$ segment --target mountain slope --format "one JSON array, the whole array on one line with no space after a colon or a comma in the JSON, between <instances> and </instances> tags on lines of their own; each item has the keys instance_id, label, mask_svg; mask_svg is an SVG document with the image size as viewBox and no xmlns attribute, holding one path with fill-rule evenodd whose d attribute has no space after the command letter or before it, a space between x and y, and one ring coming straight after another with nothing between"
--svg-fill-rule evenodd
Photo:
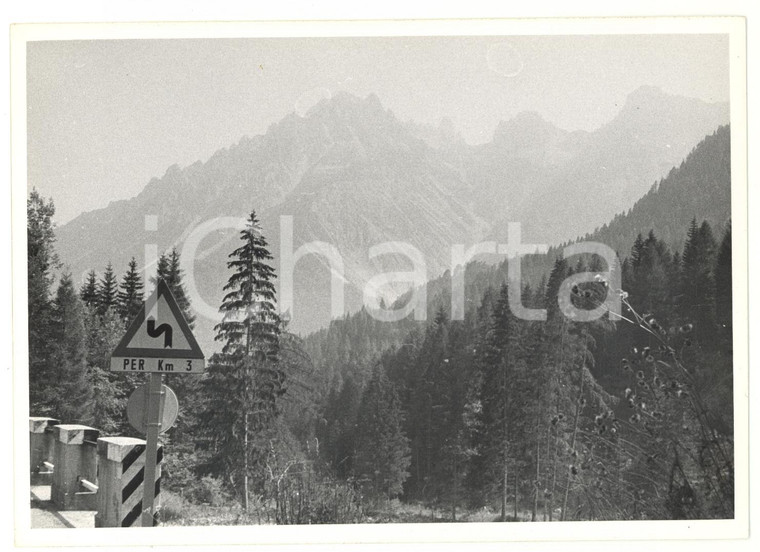
<instances>
[{"instance_id":1,"label":"mountain slope","mask_svg":"<svg viewBox=\"0 0 760 552\"><path fill-rule=\"evenodd\" d=\"M564 132L536 119L526 124L512 124L510 144L520 136L539 136L528 143L544 145L532 148L533 155L517 157L496 148L497 139L483 147L477 160L467 171L467 181L483 183L480 187L484 194L483 203L489 198L499 197L498 205L506 205L499 226L506 227L506 220L523 222L523 235L534 243L555 244L585 233L602 224L637 200L658 179L683 159L699 140L729 120L727 104L708 104L699 100L669 95L654 87L642 87L630 94L621 110L613 120L594 132ZM492 237L503 239L506 235L498 227ZM517 195L507 196L505 191L514 189Z\"/></svg>"},{"instance_id":2,"label":"mountain slope","mask_svg":"<svg viewBox=\"0 0 760 552\"><path fill-rule=\"evenodd\" d=\"M647 233L650 228L654 228L659 236L675 250L682 250L685 239L685 229L691 219L706 220L718 236L724 230L731 213L730 126L722 126L697 145L680 165L671 169L667 176L658 182L626 212L618 214L607 224L582 239L602 242L609 245L625 256L631 236Z\"/></svg>"},{"instance_id":3,"label":"mountain slope","mask_svg":"<svg viewBox=\"0 0 760 552\"><path fill-rule=\"evenodd\" d=\"M731 197L730 150L730 127L722 126L701 141L678 167L672 168L667 177L656 184L628 210L615 216L609 223L579 239L604 243L617 251L621 259L625 258L638 234L646 235L651 229L675 251L681 251L691 219L709 222L717 238L722 235L730 218ZM357 312L343 320L333 321L328 327L308 336L305 341L309 354L327 382L336 377L357 376L358 366L371 367L373 356L410 339L409 332L420 325L408 319L393 324L373 322L365 312ZM465 308L471 313L478 307L487 287L497 288L507 280L507 262L491 265L476 261L467 265L465 277ZM562 247L553 247L544 255L529 256L523 260L523 283L528 282L535 286L549 273ZM440 306L449 311L451 287L450 274L428 281L428 320L432 320ZM366 338L367 326L372 326L372 341ZM356 362L356 358L364 359L363 363ZM361 379L368 374L358 374Z\"/></svg>"},{"instance_id":4,"label":"mountain slope","mask_svg":"<svg viewBox=\"0 0 760 552\"><path fill-rule=\"evenodd\" d=\"M217 217L243 217L255 207L277 263L280 255L280 221L282 215L293 215L295 248L308 241L324 241L338 248L346 268L346 308L357 310L366 279L382 271L409 270L409 259L391 255L369 261L369 247L388 241L405 241L419 250L426 260L429 278L442 273L450 264L451 246L503 235L507 220L523 221L525 240L557 243L587 231L609 219L640 196L653 181L682 159L690 147L728 118L726 105L668 96L656 90L636 91L618 116L606 126L592 133L563 131L531 112L500 124L491 143L468 147L446 123L435 131L399 121L373 94L363 99L342 93L319 103L302 117L291 113L261 136L246 139L186 168L170 167L162 178L153 178L138 196L77 217L58 230L58 252L78 280L90 269L101 270L110 259L119 272L133 255L143 264L147 244L154 244L159 251L182 245L198 226ZM222 286L227 280L226 254L237 246L235 229L216 229L202 240L195 259L183 258L184 268L192 273L202 301L210 307L199 319L197 331L202 342L212 349L212 331ZM330 277L324 259L310 255L299 261L295 274L295 301L292 328L302 333L324 326L330 318ZM588 194L613 195L615 200L593 207ZM146 230L146 215L157 215L158 231ZM597 176L600 164L616 174L609 180ZM579 216L566 217L567 208ZM629 202L616 206L636 192ZM390 301L394 290L385 290Z\"/></svg>"},{"instance_id":5,"label":"mountain slope","mask_svg":"<svg viewBox=\"0 0 760 552\"><path fill-rule=\"evenodd\" d=\"M645 236L651 230L674 251L682 251L691 220L708 221L717 237L721 236L727 227L731 214L731 184L730 127L726 125L720 127L701 141L678 166L672 167L667 176L659 180L630 208L614 216L611 221L578 238L550 248L546 255L527 255L522 260L523 281L535 286L549 273L555 260L565 246L573 242L584 241L603 243L616 251L621 260L630 255L630 249L638 234ZM497 286L507 280L507 263L502 261L498 266L490 266L481 262L475 262L468 266L465 281L474 287L465 293L470 306L474 305L472 298L478 297L487 286ZM430 281L428 295L439 299L431 301L429 314L435 311L438 305L448 305L450 285L447 276Z\"/></svg>"},{"instance_id":6,"label":"mountain slope","mask_svg":"<svg viewBox=\"0 0 760 552\"><path fill-rule=\"evenodd\" d=\"M118 269L132 256L143 260L145 244L156 244L159 251L182 244L198 225L218 217L243 217L254 207L258 212L273 255L280 260L280 216L292 215L294 223L294 248L317 239L336 246L345 262L347 304L356 309L364 282L373 274L405 265L406 259L390 256L369 262L369 247L391 240L405 241L423 252L431 274L441 273L450 259L450 244L477 241L485 232L488 225L459 204L453 192L463 186L459 173L443 161L441 154L411 134L373 95L365 99L343 94L317 104L304 118L292 114L270 128L266 135L244 140L232 148L218 152L206 163L196 163L184 169L172 166L161 179L153 179L138 196L77 217L58 231L58 251L77 278L111 260ZM311 256L299 261L295 275L294 330L316 328L330 318L329 274L321 257ZM185 270L191 270L202 300L210 306L220 304L221 288L228 276L225 265L227 253L236 247L237 233L232 229L219 229L204 237L195 259L183 259ZM197 327L202 340L210 346L214 320L201 316ZM145 230L145 215L158 215L158 231Z\"/></svg>"}]
</instances>

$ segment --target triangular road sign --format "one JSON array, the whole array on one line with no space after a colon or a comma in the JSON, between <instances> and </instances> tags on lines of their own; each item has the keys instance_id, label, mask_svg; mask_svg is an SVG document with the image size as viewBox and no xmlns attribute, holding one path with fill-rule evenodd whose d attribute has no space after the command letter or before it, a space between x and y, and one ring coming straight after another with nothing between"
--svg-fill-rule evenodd
<instances>
[{"instance_id":1,"label":"triangular road sign","mask_svg":"<svg viewBox=\"0 0 760 552\"><path fill-rule=\"evenodd\" d=\"M128 372L195 373L202 372L205 367L204 356L169 287L163 280L159 280L157 286L128 328L126 333L112 353L111 364L111 371Z\"/></svg>"}]
</instances>

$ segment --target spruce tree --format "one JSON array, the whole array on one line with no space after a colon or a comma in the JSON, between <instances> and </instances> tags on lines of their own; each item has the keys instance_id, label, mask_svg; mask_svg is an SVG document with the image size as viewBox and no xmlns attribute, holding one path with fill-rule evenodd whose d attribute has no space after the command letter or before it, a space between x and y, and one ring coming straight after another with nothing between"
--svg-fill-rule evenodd
<instances>
[{"instance_id":1,"label":"spruce tree","mask_svg":"<svg viewBox=\"0 0 760 552\"><path fill-rule=\"evenodd\" d=\"M91 269L88 273L85 281L80 288L80 298L87 307L93 307L97 304L98 290L98 285L96 272Z\"/></svg>"},{"instance_id":2,"label":"spruce tree","mask_svg":"<svg viewBox=\"0 0 760 552\"><path fill-rule=\"evenodd\" d=\"M635 268L638 266L642 259L643 253L645 246L645 242L640 232L636 238L631 250L631 261Z\"/></svg>"},{"instance_id":3,"label":"spruce tree","mask_svg":"<svg viewBox=\"0 0 760 552\"><path fill-rule=\"evenodd\" d=\"M184 272L181 267L179 251L174 246L169 253L164 253L158 258L156 276L151 278L151 282L155 285L160 278L169 288L190 328L194 327L196 317L194 313L183 282ZM175 444L181 444L189 434L193 426L197 424L198 409L194 406L201 400L198 396L200 378L194 375L187 375L182 377L175 378L172 387L175 392L180 403L186 405L181 411L172 433Z\"/></svg>"},{"instance_id":4,"label":"spruce tree","mask_svg":"<svg viewBox=\"0 0 760 552\"><path fill-rule=\"evenodd\" d=\"M34 188L27 202L27 257L28 279L28 309L30 414L38 416L45 414L42 410L44 398L51 383L51 371L53 367L51 360L51 324L52 304L50 296L50 290L52 283L52 273L59 265L57 256L54 249L54 223L52 218L56 212L52 199L45 201Z\"/></svg>"},{"instance_id":5,"label":"spruce tree","mask_svg":"<svg viewBox=\"0 0 760 552\"><path fill-rule=\"evenodd\" d=\"M512 447L514 429L521 412L515 403L518 392L514 384L524 362L524 351L521 346L521 335L517 322L509 309L508 284L503 284L491 315L491 319L481 340L478 357L482 376L482 386L480 396L482 410L480 414L479 467L487 476L482 491L489 495L493 494L499 497L501 509L501 521L506 521L510 468L514 458Z\"/></svg>"},{"instance_id":6,"label":"spruce tree","mask_svg":"<svg viewBox=\"0 0 760 552\"><path fill-rule=\"evenodd\" d=\"M474 431L478 421L480 380L474 366L474 353L468 345L471 337L464 323L460 321L450 321L445 309L440 308L420 352L420 357L429 359L424 376L429 396L429 423L430 465L428 486L434 495L435 502L450 509L452 521L456 521L457 509L464 497L464 482L468 472L469 460L473 453Z\"/></svg>"},{"instance_id":7,"label":"spruce tree","mask_svg":"<svg viewBox=\"0 0 760 552\"><path fill-rule=\"evenodd\" d=\"M526 368L520 379L521 386L524 388L523 415L519 428L525 443L527 456L533 461L524 477L533 483L531 491L532 499L532 521L538 521L539 501L543 497L544 515L546 520L546 497L543 491L548 488L549 478L547 467L550 463L547 437L551 435L551 419L549 415L554 406L554 399L552 395L552 368L548 363L549 352L547 344L550 338L546 326L543 322L533 322L528 325L525 336Z\"/></svg>"},{"instance_id":8,"label":"spruce tree","mask_svg":"<svg viewBox=\"0 0 760 552\"><path fill-rule=\"evenodd\" d=\"M102 315L98 314L94 308L85 308L85 326L88 378L92 387L92 414L97 427L105 434L116 434L126 429L124 414L125 403L129 393L140 382L137 375L127 375L110 372L110 356L125 332L125 322L115 310L110 309Z\"/></svg>"},{"instance_id":9,"label":"spruce tree","mask_svg":"<svg viewBox=\"0 0 760 552\"><path fill-rule=\"evenodd\" d=\"M318 383L321 376L316 370L309 355L305 349L303 339L287 330L288 321L284 314L281 318L280 353L279 364L284 375L284 380L288 382L287 388L281 399L278 409L279 415L284 425L288 427L294 438L302 442L308 441L315 433L315 421L319 407L322 402L317 391Z\"/></svg>"},{"instance_id":10,"label":"spruce tree","mask_svg":"<svg viewBox=\"0 0 760 552\"><path fill-rule=\"evenodd\" d=\"M347 478L353 473L354 461L354 455L356 447L356 421L361 399L361 391L352 376L347 375L339 392L333 388L328 398L324 413L324 423L318 426L318 435L322 443L321 450L323 456L332 466L338 476L342 478Z\"/></svg>"},{"instance_id":11,"label":"spruce tree","mask_svg":"<svg viewBox=\"0 0 760 552\"><path fill-rule=\"evenodd\" d=\"M227 355L238 356L250 356L256 353L262 353L265 357L276 359L278 354L280 327L279 317L275 307L276 289L273 281L276 277L275 272L269 263L272 259L266 239L263 235L256 215L253 211L248 218L246 228L240 232L243 245L228 255L232 260L227 263L228 268L234 271L224 288L227 293L224 297L220 310L224 314L222 322L214 326L217 333L216 340L223 342L222 352Z\"/></svg>"},{"instance_id":12,"label":"spruce tree","mask_svg":"<svg viewBox=\"0 0 760 552\"><path fill-rule=\"evenodd\" d=\"M178 304L188 325L192 328L194 327L195 317L192 311L191 305L183 282L184 272L180 265L180 255L175 246L165 258L165 267L162 274L162 267L160 263L158 272L163 278L165 282L170 289Z\"/></svg>"},{"instance_id":13,"label":"spruce tree","mask_svg":"<svg viewBox=\"0 0 760 552\"><path fill-rule=\"evenodd\" d=\"M689 229L682 257L681 288L681 297L680 310L683 320L695 323L694 333L700 344L704 346L710 343L715 331L715 287L713 275L716 245L710 225L705 221L700 225L693 219Z\"/></svg>"},{"instance_id":14,"label":"spruce tree","mask_svg":"<svg viewBox=\"0 0 760 552\"><path fill-rule=\"evenodd\" d=\"M118 293L118 284L110 260L98 287L97 298L97 310L98 314L103 315L110 309L117 307Z\"/></svg>"},{"instance_id":15,"label":"spruce tree","mask_svg":"<svg viewBox=\"0 0 760 552\"><path fill-rule=\"evenodd\" d=\"M402 492L404 482L409 475L410 455L409 442L402 429L403 417L398 396L393 385L387 377L384 368L378 364L374 369L363 396L358 415L356 433L357 437L355 463L355 472L359 479L365 483L365 487L371 497L389 500Z\"/></svg>"},{"instance_id":16,"label":"spruce tree","mask_svg":"<svg viewBox=\"0 0 760 552\"><path fill-rule=\"evenodd\" d=\"M668 324L672 316L672 298L675 288L672 281L673 274L672 257L665 243L656 237L653 230L651 230L639 253L639 261L633 267L635 286L630 288L632 305L640 312L654 315L661 323Z\"/></svg>"},{"instance_id":17,"label":"spruce tree","mask_svg":"<svg viewBox=\"0 0 760 552\"><path fill-rule=\"evenodd\" d=\"M86 341L83 306L75 290L70 273L65 273L61 278L55 301L52 319L53 337L53 358L57 376L56 381L57 385L49 399L53 412L65 423L92 423L92 390L87 377L86 354Z\"/></svg>"},{"instance_id":18,"label":"spruce tree","mask_svg":"<svg viewBox=\"0 0 760 552\"><path fill-rule=\"evenodd\" d=\"M606 402L612 400L596 382L591 372L595 360L590 352L594 345L594 340L590 332L591 326L604 323L600 320L590 324L574 322L565 317L557 305L557 294L562 282L571 272L566 261L560 257L556 261L548 281L546 298L548 314L545 329L551 339L545 343L546 349L545 361L547 370L544 376L548 384L544 398L551 407L549 413L542 409L542 414L550 419L550 430L547 459L552 463L545 466L550 474L545 495L547 499L546 510L551 521L558 493L561 489L561 519L566 520L571 492L581 486L578 466L582 459L580 441L583 435L582 429L589 415L588 407L606 408ZM642 262L645 247L642 243L638 262ZM565 477L562 477L562 465L566 466Z\"/></svg>"},{"instance_id":19,"label":"spruce tree","mask_svg":"<svg viewBox=\"0 0 760 552\"><path fill-rule=\"evenodd\" d=\"M155 286L159 279L163 280L171 290L185 319L192 329L196 318L192 310L190 300L184 285L184 271L181 267L181 260L180 255L175 246L171 251L162 253L157 261L156 272L156 276L151 278L151 283Z\"/></svg>"},{"instance_id":20,"label":"spruce tree","mask_svg":"<svg viewBox=\"0 0 760 552\"><path fill-rule=\"evenodd\" d=\"M568 263L561 255L555 261L554 265L547 281L545 289L545 307L547 310L547 315L548 319L555 319L562 315L558 302L559 294L559 290L562 283L570 274Z\"/></svg>"},{"instance_id":21,"label":"spruce tree","mask_svg":"<svg viewBox=\"0 0 760 552\"><path fill-rule=\"evenodd\" d=\"M143 283L137 268L137 262L133 256L129 263L127 272L124 276L120 285L117 297L118 301L118 314L125 320L129 322L134 318L142 307L143 299Z\"/></svg>"},{"instance_id":22,"label":"spruce tree","mask_svg":"<svg viewBox=\"0 0 760 552\"><path fill-rule=\"evenodd\" d=\"M234 481L239 490L244 508L248 510L249 480L264 459L265 451L255 443L271 427L277 411L277 400L284 391L284 376L278 364L280 324L275 305L274 269L268 264L272 259L254 211L252 212L240 237L243 244L229 255L228 268L234 270L224 288L226 292L220 310L223 314L222 321L215 326L217 340L223 342L222 353L213 358L204 381L206 404L203 424L217 442L216 460L226 476Z\"/></svg>"},{"instance_id":23,"label":"spruce tree","mask_svg":"<svg viewBox=\"0 0 760 552\"><path fill-rule=\"evenodd\" d=\"M447 459L441 457L447 428L444 419L449 410L449 384L446 380L447 372L446 368L451 365L449 341L449 324L447 312L440 306L436 312L434 321L427 329L415 361L414 377L411 387L412 403L409 413L408 436L413 439L414 476L408 481L408 487L414 492L418 493L423 500L433 503L439 502L443 490L437 483L437 472L441 472Z\"/></svg>"},{"instance_id":24,"label":"spruce tree","mask_svg":"<svg viewBox=\"0 0 760 552\"><path fill-rule=\"evenodd\" d=\"M155 286L160 278L166 282L169 278L168 276L169 270L169 258L165 252L160 255L157 261L156 270L156 277L151 278L151 283Z\"/></svg>"},{"instance_id":25,"label":"spruce tree","mask_svg":"<svg viewBox=\"0 0 760 552\"><path fill-rule=\"evenodd\" d=\"M732 249L731 226L729 221L719 249L714 270L716 313L716 320L723 345L728 351L732 351Z\"/></svg>"}]
</instances>

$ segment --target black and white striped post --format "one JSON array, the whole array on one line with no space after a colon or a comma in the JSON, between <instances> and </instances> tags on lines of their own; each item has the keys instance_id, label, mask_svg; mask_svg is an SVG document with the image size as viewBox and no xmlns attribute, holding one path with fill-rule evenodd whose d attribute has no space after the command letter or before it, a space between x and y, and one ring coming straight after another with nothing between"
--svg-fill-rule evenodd
<instances>
[{"instance_id":1,"label":"black and white striped post","mask_svg":"<svg viewBox=\"0 0 760 552\"><path fill-rule=\"evenodd\" d=\"M98 504L95 522L95 527L149 527L157 525L158 521L155 513L160 504L162 447L157 447L153 456L154 472L149 474L147 469L149 454L145 440L127 437L108 437L98 439L97 444L99 468L97 499ZM145 494L150 494L151 517L146 516ZM153 481L153 484L146 484L146 481Z\"/></svg>"}]
</instances>

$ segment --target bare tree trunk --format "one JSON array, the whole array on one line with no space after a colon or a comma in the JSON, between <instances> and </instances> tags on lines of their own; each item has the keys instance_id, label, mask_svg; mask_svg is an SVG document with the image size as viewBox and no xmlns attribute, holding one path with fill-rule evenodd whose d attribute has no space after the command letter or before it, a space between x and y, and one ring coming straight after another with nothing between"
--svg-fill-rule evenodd
<instances>
[{"instance_id":1,"label":"bare tree trunk","mask_svg":"<svg viewBox=\"0 0 760 552\"><path fill-rule=\"evenodd\" d=\"M453 486L452 509L452 521L456 522L456 515L457 503L459 495L459 481L458 464L455 458L453 462L453 480L454 488Z\"/></svg>"},{"instance_id":2,"label":"bare tree trunk","mask_svg":"<svg viewBox=\"0 0 760 552\"><path fill-rule=\"evenodd\" d=\"M507 372L508 368L506 360L502 359L501 383L502 405L502 444L501 442L502 450L503 473L501 495L501 521L506 522L507 504L508 474L508 452L507 452L509 432L508 427L508 412L507 408L508 404L507 391Z\"/></svg>"},{"instance_id":3,"label":"bare tree trunk","mask_svg":"<svg viewBox=\"0 0 760 552\"><path fill-rule=\"evenodd\" d=\"M584 355L581 366L580 373L580 388L575 411L573 425L573 429L570 447L571 452L575 450L575 446L579 419L581 410L581 402L583 395L584 383L585 351L585 340L584 343ZM566 510L572 476L571 470L568 469L567 474L566 485L563 500L561 514L561 521L565 521L566 517Z\"/></svg>"},{"instance_id":4,"label":"bare tree trunk","mask_svg":"<svg viewBox=\"0 0 760 552\"><path fill-rule=\"evenodd\" d=\"M558 422L559 425L555 426L554 432L555 434L553 443L552 458L552 479L549 502L549 521L553 521L554 506L554 499L556 490L557 476L557 452L561 423ZM560 370L564 369L563 363L565 338L566 318L562 319L560 346L560 359L559 366ZM558 416L561 411L561 407L559 397L557 397L555 408ZM560 384L559 377L555 375L555 383L559 389Z\"/></svg>"},{"instance_id":5,"label":"bare tree trunk","mask_svg":"<svg viewBox=\"0 0 760 552\"><path fill-rule=\"evenodd\" d=\"M504 522L506 521L507 501L508 474L508 464L506 458L506 452L504 453L503 468L503 474L501 492L501 514L500 521Z\"/></svg>"},{"instance_id":6,"label":"bare tree trunk","mask_svg":"<svg viewBox=\"0 0 760 552\"><path fill-rule=\"evenodd\" d=\"M551 457L551 425L547 429L547 434L546 445L547 457ZM545 491L544 493L543 500L543 521L547 521L548 517L547 512L548 498ZM549 473L547 469L547 484L548 486L548 481ZM545 489L548 490L548 487Z\"/></svg>"},{"instance_id":7,"label":"bare tree trunk","mask_svg":"<svg viewBox=\"0 0 760 552\"><path fill-rule=\"evenodd\" d=\"M531 521L535 522L537 518L538 504L538 497L540 490L540 450L541 438L539 429L540 425L536 432L536 448L535 450L536 458L535 462L536 468L535 474L533 503ZM538 394L540 399L540 391Z\"/></svg>"},{"instance_id":8,"label":"bare tree trunk","mask_svg":"<svg viewBox=\"0 0 760 552\"><path fill-rule=\"evenodd\" d=\"M249 363L251 348L251 336L250 321L246 320L245 324L246 332L246 348L245 359L243 365L243 378L244 382L243 391L244 404L242 406L244 411L243 422L244 437L243 442L243 507L246 514L249 512L249 409L250 398L249 395Z\"/></svg>"},{"instance_id":9,"label":"bare tree trunk","mask_svg":"<svg viewBox=\"0 0 760 552\"><path fill-rule=\"evenodd\" d=\"M517 466L515 466L514 475L514 521L518 521L518 473Z\"/></svg>"},{"instance_id":10,"label":"bare tree trunk","mask_svg":"<svg viewBox=\"0 0 760 552\"><path fill-rule=\"evenodd\" d=\"M549 521L553 521L553 512L554 496L556 488L557 470L557 453L558 435L558 431L555 427L555 437L553 442L552 459L552 482L550 491L549 502Z\"/></svg>"},{"instance_id":11,"label":"bare tree trunk","mask_svg":"<svg viewBox=\"0 0 760 552\"><path fill-rule=\"evenodd\" d=\"M248 413L247 410L244 414L244 432L243 455L243 507L245 512L248 513L249 509L249 474L248 451Z\"/></svg>"}]
</instances>

